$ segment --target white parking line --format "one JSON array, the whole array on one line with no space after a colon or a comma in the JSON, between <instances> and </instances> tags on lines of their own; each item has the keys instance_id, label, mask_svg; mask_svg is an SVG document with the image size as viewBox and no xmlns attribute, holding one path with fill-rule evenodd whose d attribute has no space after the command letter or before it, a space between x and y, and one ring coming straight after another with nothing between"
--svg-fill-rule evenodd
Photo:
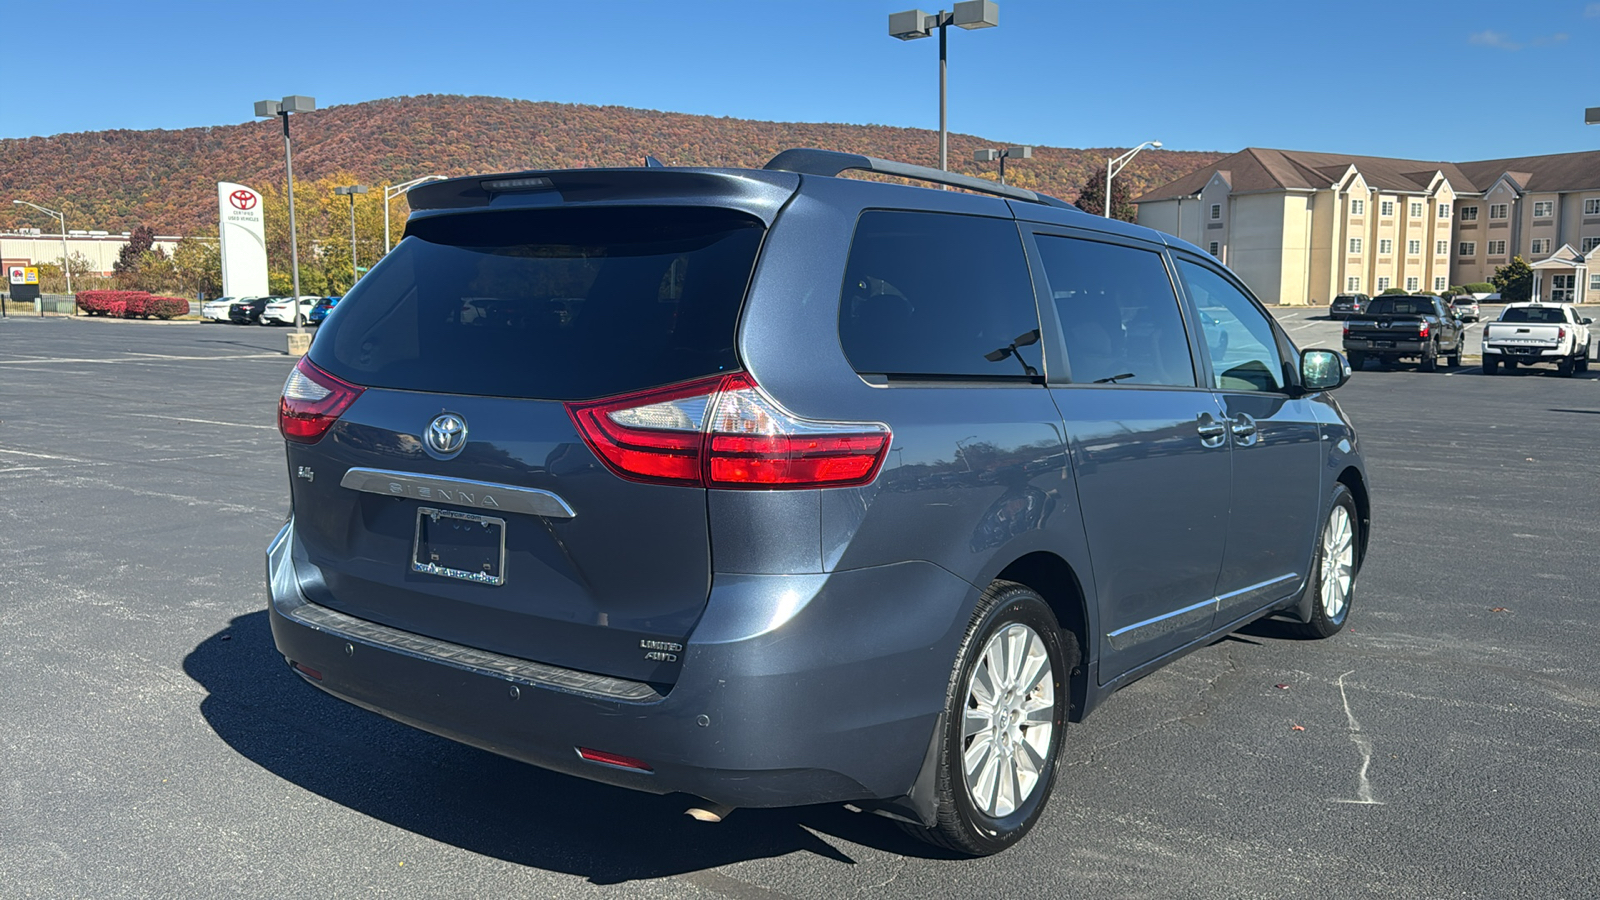
<instances>
[{"instance_id":1,"label":"white parking line","mask_svg":"<svg viewBox=\"0 0 1600 900\"><path fill-rule=\"evenodd\" d=\"M191 418L178 417L155 414L127 413L131 416L202 424L223 425L227 426L251 428L276 431L277 427L273 426Z\"/></svg>"},{"instance_id":2,"label":"white parking line","mask_svg":"<svg viewBox=\"0 0 1600 900\"><path fill-rule=\"evenodd\" d=\"M287 358L284 353L274 352L270 353L219 356L187 356L156 354L142 354L136 357L116 358L39 358L16 360L0 360L0 365L32 365L39 364L80 363L112 364L129 363L145 364L155 360L196 361L219 361L274 358L281 359Z\"/></svg>"}]
</instances>

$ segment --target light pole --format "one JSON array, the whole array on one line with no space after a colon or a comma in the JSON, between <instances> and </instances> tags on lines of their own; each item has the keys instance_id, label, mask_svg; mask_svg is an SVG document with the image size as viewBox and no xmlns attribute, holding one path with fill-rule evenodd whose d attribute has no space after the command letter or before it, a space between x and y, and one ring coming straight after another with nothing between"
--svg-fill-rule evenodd
<instances>
[{"instance_id":1,"label":"light pole","mask_svg":"<svg viewBox=\"0 0 1600 900\"><path fill-rule=\"evenodd\" d=\"M292 157L289 118L292 113L309 112L315 110L315 98L290 94L279 101L269 100L257 101L254 106L255 116L265 118L275 116L281 118L286 160L287 197L291 235L291 261L295 316L295 336L290 339L291 354L298 345L302 354L309 342L304 339L303 321L299 311L300 289L298 267L297 235L293 186Z\"/></svg>"},{"instance_id":2,"label":"light pole","mask_svg":"<svg viewBox=\"0 0 1600 900\"><path fill-rule=\"evenodd\" d=\"M999 25L997 5L993 0L966 0L953 4L953 12L940 11L930 16L918 8L889 15L889 34L897 39L908 41L932 36L932 30L937 27L939 39L939 126L940 137L939 168L948 171L948 139L946 109L947 66L946 29L951 24L969 30L991 27Z\"/></svg>"},{"instance_id":3,"label":"light pole","mask_svg":"<svg viewBox=\"0 0 1600 900\"><path fill-rule=\"evenodd\" d=\"M389 204L392 198L407 193L412 189L424 183L437 180L445 180L445 176L435 175L428 175L405 182L398 185L384 187L384 252L385 256L392 247L390 235L390 217Z\"/></svg>"},{"instance_id":4,"label":"light pole","mask_svg":"<svg viewBox=\"0 0 1600 900\"><path fill-rule=\"evenodd\" d=\"M1002 185L1006 184L1005 175L1005 159L1031 159L1033 154L1033 146L1018 146L1001 149L982 149L974 152L974 160L980 162L988 162L999 161L999 180Z\"/></svg>"},{"instance_id":5,"label":"light pole","mask_svg":"<svg viewBox=\"0 0 1600 900\"><path fill-rule=\"evenodd\" d=\"M1105 184L1104 215L1108 219L1113 218L1112 211L1111 187L1113 177L1119 172L1145 147L1159 149L1163 144L1159 141L1146 141L1124 154L1113 159L1108 159Z\"/></svg>"},{"instance_id":6,"label":"light pole","mask_svg":"<svg viewBox=\"0 0 1600 900\"><path fill-rule=\"evenodd\" d=\"M357 263L356 225L355 223L354 208L356 194L363 194L368 192L368 188L363 185L352 185L336 187L334 192L338 195L349 195L350 203L351 248L352 256L352 287L359 277Z\"/></svg>"},{"instance_id":7,"label":"light pole","mask_svg":"<svg viewBox=\"0 0 1600 900\"><path fill-rule=\"evenodd\" d=\"M65 225L64 213L49 209L24 200L12 200L13 204L25 205L55 217L60 221L61 237L63 254L62 259L62 266L66 281L66 293L72 294L70 274L70 260L68 255L67 232Z\"/></svg>"}]
</instances>

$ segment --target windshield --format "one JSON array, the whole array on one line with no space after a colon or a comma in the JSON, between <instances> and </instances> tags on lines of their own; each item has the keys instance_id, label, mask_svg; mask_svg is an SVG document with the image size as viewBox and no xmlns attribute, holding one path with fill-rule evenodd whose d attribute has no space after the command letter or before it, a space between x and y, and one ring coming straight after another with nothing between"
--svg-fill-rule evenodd
<instances>
[{"instance_id":1,"label":"windshield","mask_svg":"<svg viewBox=\"0 0 1600 900\"><path fill-rule=\"evenodd\" d=\"M1559 308L1520 307L1522 308L1508 308L1503 313L1499 321L1509 323L1523 323L1562 324L1566 323L1565 311Z\"/></svg>"},{"instance_id":2,"label":"windshield","mask_svg":"<svg viewBox=\"0 0 1600 900\"><path fill-rule=\"evenodd\" d=\"M736 322L764 230L758 220L730 210L695 207L593 207L465 213L413 221L405 239L339 301L340 314L327 319L310 352L312 361L337 376L365 386L448 393L561 400L586 399L668 384L736 369Z\"/></svg>"}]
</instances>

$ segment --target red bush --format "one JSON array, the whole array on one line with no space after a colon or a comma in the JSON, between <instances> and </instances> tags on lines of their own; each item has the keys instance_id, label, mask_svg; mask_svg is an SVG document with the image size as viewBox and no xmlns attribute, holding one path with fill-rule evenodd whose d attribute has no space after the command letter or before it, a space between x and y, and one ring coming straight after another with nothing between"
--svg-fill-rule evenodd
<instances>
[{"instance_id":1,"label":"red bush","mask_svg":"<svg viewBox=\"0 0 1600 900\"><path fill-rule=\"evenodd\" d=\"M89 315L103 315L120 317L135 314L129 312L130 308L141 308L151 296L144 291L83 291L76 294L77 306Z\"/></svg>"},{"instance_id":2,"label":"red bush","mask_svg":"<svg viewBox=\"0 0 1600 900\"><path fill-rule=\"evenodd\" d=\"M168 319L188 314L190 308L188 300L184 298L165 296L155 296L150 298L147 308L149 314L161 319Z\"/></svg>"}]
</instances>

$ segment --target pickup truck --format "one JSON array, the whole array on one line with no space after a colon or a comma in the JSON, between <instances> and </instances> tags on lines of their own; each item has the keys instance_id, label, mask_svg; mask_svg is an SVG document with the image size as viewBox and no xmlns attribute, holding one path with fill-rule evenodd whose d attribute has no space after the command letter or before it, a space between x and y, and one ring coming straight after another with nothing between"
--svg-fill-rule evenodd
<instances>
[{"instance_id":1,"label":"pickup truck","mask_svg":"<svg viewBox=\"0 0 1600 900\"><path fill-rule=\"evenodd\" d=\"M1372 298L1362 315L1345 320L1343 332L1343 347L1352 369L1360 369L1370 357L1392 362L1404 357L1418 358L1420 371L1435 371L1439 357L1444 356L1449 366L1458 366L1463 352L1465 326L1438 297L1427 295L1390 295Z\"/></svg>"},{"instance_id":2,"label":"pickup truck","mask_svg":"<svg viewBox=\"0 0 1600 900\"><path fill-rule=\"evenodd\" d=\"M1587 371L1589 364L1589 326L1593 320L1580 317L1571 305L1531 302L1508 304L1497 320L1485 325L1482 338L1483 373L1495 375L1502 365L1511 371L1521 364L1554 363L1560 375L1568 378L1575 372Z\"/></svg>"}]
</instances>

